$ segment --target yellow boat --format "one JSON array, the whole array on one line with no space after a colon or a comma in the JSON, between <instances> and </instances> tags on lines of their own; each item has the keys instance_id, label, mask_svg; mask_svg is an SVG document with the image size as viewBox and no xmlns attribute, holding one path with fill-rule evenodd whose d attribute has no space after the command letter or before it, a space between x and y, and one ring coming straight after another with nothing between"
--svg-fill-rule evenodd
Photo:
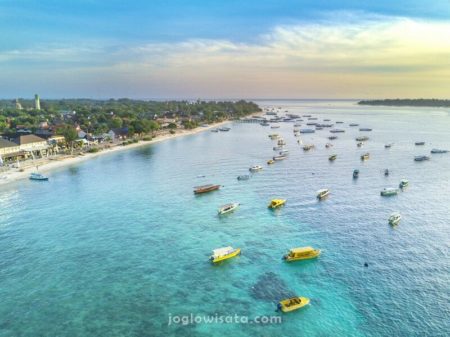
<instances>
[{"instance_id":1,"label":"yellow boat","mask_svg":"<svg viewBox=\"0 0 450 337\"><path fill-rule=\"evenodd\" d=\"M284 205L286 201L285 199L273 199L268 206L268 208L274 209L280 207Z\"/></svg>"},{"instance_id":2,"label":"yellow boat","mask_svg":"<svg viewBox=\"0 0 450 337\"><path fill-rule=\"evenodd\" d=\"M295 297L291 298L280 301L277 307L283 312L289 312L300 309L301 308L309 304L310 303L310 299L305 297Z\"/></svg>"},{"instance_id":3,"label":"yellow boat","mask_svg":"<svg viewBox=\"0 0 450 337\"><path fill-rule=\"evenodd\" d=\"M213 263L217 263L228 259L233 258L240 254L241 250L240 248L235 249L230 246L226 247L220 248L213 250L213 254L211 255L210 259Z\"/></svg>"},{"instance_id":4,"label":"yellow boat","mask_svg":"<svg viewBox=\"0 0 450 337\"><path fill-rule=\"evenodd\" d=\"M275 163L275 161L271 159L267 161L267 164L270 165L274 163Z\"/></svg>"},{"instance_id":5,"label":"yellow boat","mask_svg":"<svg viewBox=\"0 0 450 337\"><path fill-rule=\"evenodd\" d=\"M309 247L303 247L293 248L289 250L288 254L284 255L282 258L288 262L302 260L310 259L318 257L320 255L321 251L308 246Z\"/></svg>"}]
</instances>

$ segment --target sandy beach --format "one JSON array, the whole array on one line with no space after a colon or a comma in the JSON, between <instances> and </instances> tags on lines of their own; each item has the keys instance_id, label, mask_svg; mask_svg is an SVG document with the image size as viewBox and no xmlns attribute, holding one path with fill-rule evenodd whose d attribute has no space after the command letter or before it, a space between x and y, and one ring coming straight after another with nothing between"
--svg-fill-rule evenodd
<instances>
[{"instance_id":1,"label":"sandy beach","mask_svg":"<svg viewBox=\"0 0 450 337\"><path fill-rule=\"evenodd\" d=\"M21 163L21 168L10 168L3 172L0 171L0 185L3 185L24 179L28 179L31 172L36 172L36 167L37 165L41 174L56 169L76 164L96 157L121 151L124 151L160 142L171 139L195 134L213 129L230 122L230 121L217 122L206 127L200 127L190 130L177 130L175 134L167 134L155 137L155 138L149 141L140 140L139 142L124 146L119 143L113 145L109 148L95 153L85 153L82 155L58 155L47 158L42 158L35 160L28 160Z\"/></svg>"}]
</instances>

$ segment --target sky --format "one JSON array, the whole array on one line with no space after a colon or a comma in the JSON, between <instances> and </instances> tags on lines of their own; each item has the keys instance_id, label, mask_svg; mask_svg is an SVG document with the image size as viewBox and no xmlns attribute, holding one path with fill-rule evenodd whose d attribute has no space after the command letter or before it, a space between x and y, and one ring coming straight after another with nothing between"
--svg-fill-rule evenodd
<instances>
[{"instance_id":1,"label":"sky","mask_svg":"<svg viewBox=\"0 0 450 337\"><path fill-rule=\"evenodd\" d=\"M355 98L450 98L450 0L395 0L362 1L358 0L164 0L35 0L0 0L0 98L32 97L36 93L45 98L143 98L208 98L212 99L241 98Z\"/></svg>"}]
</instances>

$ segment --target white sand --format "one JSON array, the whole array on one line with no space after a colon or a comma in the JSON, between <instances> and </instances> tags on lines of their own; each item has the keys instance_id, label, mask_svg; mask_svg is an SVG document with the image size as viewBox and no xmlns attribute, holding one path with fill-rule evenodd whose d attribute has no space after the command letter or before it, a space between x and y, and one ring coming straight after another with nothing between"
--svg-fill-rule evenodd
<instances>
[{"instance_id":1,"label":"white sand","mask_svg":"<svg viewBox=\"0 0 450 337\"><path fill-rule=\"evenodd\" d=\"M220 125L230 122L228 121L218 123L212 124L207 127L201 127L191 130L177 130L175 134L170 134L159 136L149 141L142 141L125 146L118 144L113 146L109 149L105 149L96 153L86 153L81 156L59 155L52 158L44 158L33 161L29 160L20 163L22 168L11 168L4 172L0 172L0 185L2 185L23 179L29 178L31 172L35 172L37 165L40 173L42 173L59 168L79 163L105 154L132 149L143 146L183 136L191 135L215 128L219 127Z\"/></svg>"}]
</instances>

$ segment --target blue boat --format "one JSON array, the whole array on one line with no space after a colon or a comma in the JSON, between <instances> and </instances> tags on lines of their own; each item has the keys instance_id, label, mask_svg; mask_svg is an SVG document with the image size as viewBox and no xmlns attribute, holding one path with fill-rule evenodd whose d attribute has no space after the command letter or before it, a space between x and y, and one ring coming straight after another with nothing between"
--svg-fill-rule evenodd
<instances>
[{"instance_id":1,"label":"blue boat","mask_svg":"<svg viewBox=\"0 0 450 337\"><path fill-rule=\"evenodd\" d=\"M31 173L30 177L29 178L30 180L43 181L48 181L49 179L49 178L41 174L37 173Z\"/></svg>"}]
</instances>

